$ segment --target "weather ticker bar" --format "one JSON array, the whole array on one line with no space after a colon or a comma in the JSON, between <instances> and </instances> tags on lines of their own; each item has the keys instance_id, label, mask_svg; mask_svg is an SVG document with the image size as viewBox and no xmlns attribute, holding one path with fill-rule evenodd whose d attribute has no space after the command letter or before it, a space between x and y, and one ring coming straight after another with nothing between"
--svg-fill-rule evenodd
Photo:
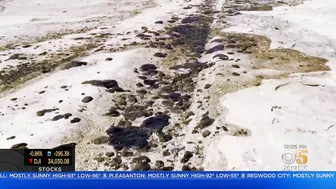
<instances>
[{"instance_id":1,"label":"weather ticker bar","mask_svg":"<svg viewBox=\"0 0 336 189\"><path fill-rule=\"evenodd\" d=\"M71 179L82 180L97 180L95 179L104 180L150 180L254 180L258 179L263 180L291 180L291 179L304 181L309 179L318 181L319 180L329 180L336 181L335 172L322 172L302 171L296 172L292 171L288 172L276 171L269 172L265 171L256 171L252 172L248 171L221 171L211 172L207 171L203 172L183 172L179 171L167 172L155 172L157 171L143 172L118 171L108 172L91 172L87 172L51 173L33 173L35 172L27 173L0 173L0 179L59 179L63 179L67 180Z\"/></svg>"}]
</instances>

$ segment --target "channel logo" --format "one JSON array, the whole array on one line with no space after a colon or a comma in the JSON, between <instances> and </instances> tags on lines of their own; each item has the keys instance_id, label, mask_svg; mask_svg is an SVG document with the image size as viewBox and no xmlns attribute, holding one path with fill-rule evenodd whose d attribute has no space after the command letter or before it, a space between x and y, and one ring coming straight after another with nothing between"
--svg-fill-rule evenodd
<instances>
[{"instance_id":1,"label":"channel logo","mask_svg":"<svg viewBox=\"0 0 336 189\"><path fill-rule=\"evenodd\" d=\"M308 159L308 154L307 156L308 151L306 150L287 150L282 153L282 158L281 156L282 161L285 165L283 166L283 170L286 171L306 171L307 167Z\"/></svg>"}]
</instances>

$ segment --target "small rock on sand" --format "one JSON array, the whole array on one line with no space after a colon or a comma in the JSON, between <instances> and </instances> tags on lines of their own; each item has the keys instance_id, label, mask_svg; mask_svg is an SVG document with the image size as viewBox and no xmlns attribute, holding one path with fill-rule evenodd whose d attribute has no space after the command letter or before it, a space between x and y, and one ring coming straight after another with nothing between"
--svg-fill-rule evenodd
<instances>
[{"instance_id":1,"label":"small rock on sand","mask_svg":"<svg viewBox=\"0 0 336 189\"><path fill-rule=\"evenodd\" d=\"M28 149L27 146L29 144L25 143L19 143L14 145L9 149Z\"/></svg>"},{"instance_id":2,"label":"small rock on sand","mask_svg":"<svg viewBox=\"0 0 336 189\"><path fill-rule=\"evenodd\" d=\"M109 141L109 137L107 136L102 136L98 137L92 140L92 144L93 143L97 145L107 143Z\"/></svg>"},{"instance_id":3,"label":"small rock on sand","mask_svg":"<svg viewBox=\"0 0 336 189\"><path fill-rule=\"evenodd\" d=\"M87 96L83 98L82 101L83 103L87 103L92 101L93 99L93 97L89 96Z\"/></svg>"},{"instance_id":4,"label":"small rock on sand","mask_svg":"<svg viewBox=\"0 0 336 189\"><path fill-rule=\"evenodd\" d=\"M208 137L211 133L209 130L205 130L202 134L202 135L204 138Z\"/></svg>"},{"instance_id":5,"label":"small rock on sand","mask_svg":"<svg viewBox=\"0 0 336 189\"><path fill-rule=\"evenodd\" d=\"M81 119L76 117L77 118L73 118L70 122L71 123L77 123L81 121Z\"/></svg>"},{"instance_id":6,"label":"small rock on sand","mask_svg":"<svg viewBox=\"0 0 336 189\"><path fill-rule=\"evenodd\" d=\"M12 137L8 137L7 140L11 140L17 138L14 136L10 136Z\"/></svg>"}]
</instances>

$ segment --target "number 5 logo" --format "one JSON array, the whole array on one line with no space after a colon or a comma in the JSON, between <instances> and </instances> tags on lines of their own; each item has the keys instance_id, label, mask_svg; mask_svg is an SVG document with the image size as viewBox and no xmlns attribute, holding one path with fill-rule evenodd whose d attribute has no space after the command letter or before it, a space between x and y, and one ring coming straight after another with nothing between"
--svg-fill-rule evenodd
<instances>
[{"instance_id":1,"label":"number 5 logo","mask_svg":"<svg viewBox=\"0 0 336 189\"><path fill-rule=\"evenodd\" d=\"M307 151L308 150L298 150L297 152L296 159L296 163L299 164L306 164L308 160L308 156L306 155Z\"/></svg>"}]
</instances>

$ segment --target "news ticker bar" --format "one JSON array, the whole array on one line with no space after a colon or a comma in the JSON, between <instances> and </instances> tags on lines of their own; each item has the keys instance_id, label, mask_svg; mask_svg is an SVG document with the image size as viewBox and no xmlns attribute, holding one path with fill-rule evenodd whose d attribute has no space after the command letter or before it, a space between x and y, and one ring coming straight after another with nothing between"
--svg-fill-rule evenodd
<instances>
[{"instance_id":1,"label":"news ticker bar","mask_svg":"<svg viewBox=\"0 0 336 189\"><path fill-rule=\"evenodd\" d=\"M262 179L266 180L271 179L336 179L336 172L74 172L64 173L66 172L58 173L43 173L33 172L29 173L25 172L10 172L5 172L0 174L0 179L44 179L66 179L93 180L100 179L107 180L105 179L116 180L126 180L143 179L156 180L160 179L169 180L184 180L188 179L215 180L232 180L255 179Z\"/></svg>"}]
</instances>

